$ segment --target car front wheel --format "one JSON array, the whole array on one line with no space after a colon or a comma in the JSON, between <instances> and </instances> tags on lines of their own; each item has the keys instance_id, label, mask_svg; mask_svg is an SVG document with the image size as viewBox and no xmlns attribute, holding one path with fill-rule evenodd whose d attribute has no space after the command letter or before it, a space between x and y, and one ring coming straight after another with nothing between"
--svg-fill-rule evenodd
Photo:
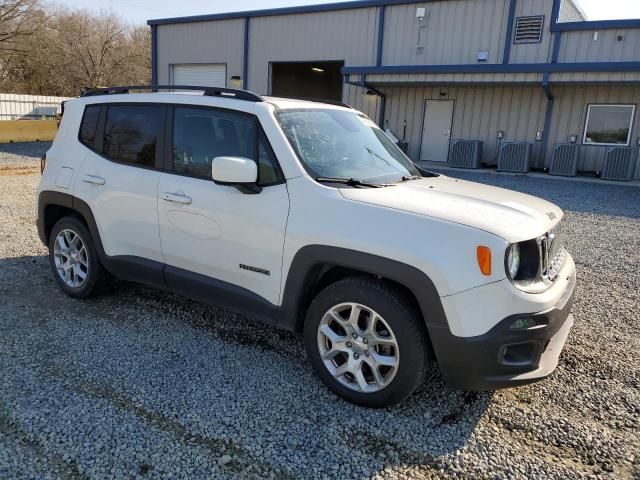
<instances>
[{"instance_id":1,"label":"car front wheel","mask_svg":"<svg viewBox=\"0 0 640 480\"><path fill-rule=\"evenodd\" d=\"M319 293L309 308L305 324L305 346L314 369L326 385L336 394L350 402L369 407L384 407L398 403L410 395L420 384L424 377L427 355L426 329L420 317L401 292L375 279L366 277L353 277L336 282Z\"/></svg>"}]
</instances>

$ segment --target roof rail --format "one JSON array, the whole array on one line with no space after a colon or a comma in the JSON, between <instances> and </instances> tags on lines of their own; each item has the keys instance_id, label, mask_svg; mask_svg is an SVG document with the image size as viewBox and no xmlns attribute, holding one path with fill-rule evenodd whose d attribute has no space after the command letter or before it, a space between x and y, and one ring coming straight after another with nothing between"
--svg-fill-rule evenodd
<instances>
[{"instance_id":1,"label":"roof rail","mask_svg":"<svg viewBox=\"0 0 640 480\"><path fill-rule=\"evenodd\" d=\"M262 102L263 98L252 92L244 90L218 87L200 86L168 85L139 85L135 86L122 86L98 88L83 88L80 97L86 97L102 95L119 94L131 93L131 91L142 90L149 90L153 92L160 90L179 90L202 91L205 96L217 96L254 102Z\"/></svg>"},{"instance_id":2,"label":"roof rail","mask_svg":"<svg viewBox=\"0 0 640 480\"><path fill-rule=\"evenodd\" d=\"M351 109L353 109L352 106L340 101L309 97L285 96L287 97L272 97L275 98L281 98L287 100L287 99L292 100L297 100L310 102L317 103L323 103L331 105L339 106Z\"/></svg>"}]
</instances>

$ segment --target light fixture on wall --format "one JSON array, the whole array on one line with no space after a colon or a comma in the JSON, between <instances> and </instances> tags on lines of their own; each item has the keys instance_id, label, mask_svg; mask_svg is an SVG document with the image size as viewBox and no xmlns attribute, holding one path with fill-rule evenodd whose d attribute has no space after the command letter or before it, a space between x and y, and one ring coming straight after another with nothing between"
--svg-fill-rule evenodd
<instances>
[{"instance_id":1,"label":"light fixture on wall","mask_svg":"<svg viewBox=\"0 0 640 480\"><path fill-rule=\"evenodd\" d=\"M234 75L230 77L230 84L231 88L241 88L242 84L242 77L238 75Z\"/></svg>"},{"instance_id":2,"label":"light fixture on wall","mask_svg":"<svg viewBox=\"0 0 640 480\"><path fill-rule=\"evenodd\" d=\"M578 143L577 142L577 138L578 138L577 134L571 134L569 138L569 142L572 144Z\"/></svg>"},{"instance_id":3,"label":"light fixture on wall","mask_svg":"<svg viewBox=\"0 0 640 480\"><path fill-rule=\"evenodd\" d=\"M374 91L370 90L366 90L365 93L366 96L376 96L376 93Z\"/></svg>"},{"instance_id":4,"label":"light fixture on wall","mask_svg":"<svg viewBox=\"0 0 640 480\"><path fill-rule=\"evenodd\" d=\"M319 73L324 73L325 71L324 69L317 67L313 67L310 69L314 72Z\"/></svg>"}]
</instances>

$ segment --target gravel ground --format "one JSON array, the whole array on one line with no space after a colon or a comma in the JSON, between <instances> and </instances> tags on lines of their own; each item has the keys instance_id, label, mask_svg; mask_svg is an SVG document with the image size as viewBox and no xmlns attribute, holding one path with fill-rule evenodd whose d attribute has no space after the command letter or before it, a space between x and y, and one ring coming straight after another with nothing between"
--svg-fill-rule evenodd
<instances>
[{"instance_id":1,"label":"gravel ground","mask_svg":"<svg viewBox=\"0 0 640 480\"><path fill-rule=\"evenodd\" d=\"M544 382L491 394L448 391L434 368L424 386L401 406L381 411L363 409L334 398L312 373L299 336L270 329L243 317L129 283L116 283L110 291L85 303L64 297L53 282L34 224L34 192L39 175L6 172L0 180L0 479L55 478L374 478L414 479L453 478L640 478L640 200L640 189L527 178L459 173L472 179L535 193L558 203L568 211L565 229L566 244L577 260L579 281L574 311L576 323L555 374Z\"/></svg>"}]
</instances>

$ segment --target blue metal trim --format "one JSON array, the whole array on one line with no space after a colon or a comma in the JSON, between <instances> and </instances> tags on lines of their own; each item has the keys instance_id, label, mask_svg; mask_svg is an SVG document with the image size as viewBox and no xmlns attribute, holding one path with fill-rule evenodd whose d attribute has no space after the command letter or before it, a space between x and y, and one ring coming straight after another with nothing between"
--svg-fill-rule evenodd
<instances>
[{"instance_id":1,"label":"blue metal trim","mask_svg":"<svg viewBox=\"0 0 640 480\"><path fill-rule=\"evenodd\" d=\"M385 12L385 5L381 5L379 8L378 29L377 36L377 44L376 61L376 65L378 66L382 65L383 51L384 34Z\"/></svg>"},{"instance_id":2,"label":"blue metal trim","mask_svg":"<svg viewBox=\"0 0 640 480\"><path fill-rule=\"evenodd\" d=\"M158 51L157 46L157 25L151 25L151 84L154 85L158 84L158 66L157 55Z\"/></svg>"},{"instance_id":3,"label":"blue metal trim","mask_svg":"<svg viewBox=\"0 0 640 480\"><path fill-rule=\"evenodd\" d=\"M244 23L244 34L243 57L243 66L242 83L243 89L248 90L248 67L249 45L249 38L250 18L245 16Z\"/></svg>"},{"instance_id":4,"label":"blue metal trim","mask_svg":"<svg viewBox=\"0 0 640 480\"><path fill-rule=\"evenodd\" d=\"M521 64L484 64L432 65L398 65L376 66L363 66L343 67L341 71L344 75L357 74L407 74L430 73L548 73L571 72L633 72L640 71L640 61L633 62L603 62L569 63L543 63Z\"/></svg>"},{"instance_id":5,"label":"blue metal trim","mask_svg":"<svg viewBox=\"0 0 640 480\"><path fill-rule=\"evenodd\" d=\"M541 152L540 152L542 163L540 166L544 167L544 162L546 157L548 142L548 138L550 131L550 127L554 106L554 101L555 99L549 83L550 75L549 73L545 73L543 77L542 88L547 98L547 101L543 129L543 133L541 145Z\"/></svg>"},{"instance_id":6,"label":"blue metal trim","mask_svg":"<svg viewBox=\"0 0 640 480\"><path fill-rule=\"evenodd\" d=\"M560 22L552 23L551 28L551 32L574 31L595 30L618 29L627 29L640 28L640 19L623 19L621 20L586 21L582 22Z\"/></svg>"},{"instance_id":7,"label":"blue metal trim","mask_svg":"<svg viewBox=\"0 0 640 480\"><path fill-rule=\"evenodd\" d=\"M553 27L558 23L559 19L561 4L562 0L555 0L553 1L552 12L552 16L550 25L551 27L551 31L553 31Z\"/></svg>"},{"instance_id":8,"label":"blue metal trim","mask_svg":"<svg viewBox=\"0 0 640 480\"><path fill-rule=\"evenodd\" d=\"M508 16L507 28L505 36L504 50L502 64L509 64L510 53L512 41L513 33L513 26L515 19L515 13L517 0L510 0Z\"/></svg>"},{"instance_id":9,"label":"blue metal trim","mask_svg":"<svg viewBox=\"0 0 640 480\"><path fill-rule=\"evenodd\" d=\"M559 54L561 43L561 38L562 32L557 32L553 33L554 39L553 37L553 41L552 54L551 63L556 64L558 61Z\"/></svg>"},{"instance_id":10,"label":"blue metal trim","mask_svg":"<svg viewBox=\"0 0 640 480\"><path fill-rule=\"evenodd\" d=\"M224 13L182 17L156 19L148 20L146 24L153 25L172 24L234 19L249 17L259 17L306 13L312 13L355 9L395 5L412 4L424 3L444 0L357 0L337 3L333 3L303 6L289 7Z\"/></svg>"}]
</instances>

